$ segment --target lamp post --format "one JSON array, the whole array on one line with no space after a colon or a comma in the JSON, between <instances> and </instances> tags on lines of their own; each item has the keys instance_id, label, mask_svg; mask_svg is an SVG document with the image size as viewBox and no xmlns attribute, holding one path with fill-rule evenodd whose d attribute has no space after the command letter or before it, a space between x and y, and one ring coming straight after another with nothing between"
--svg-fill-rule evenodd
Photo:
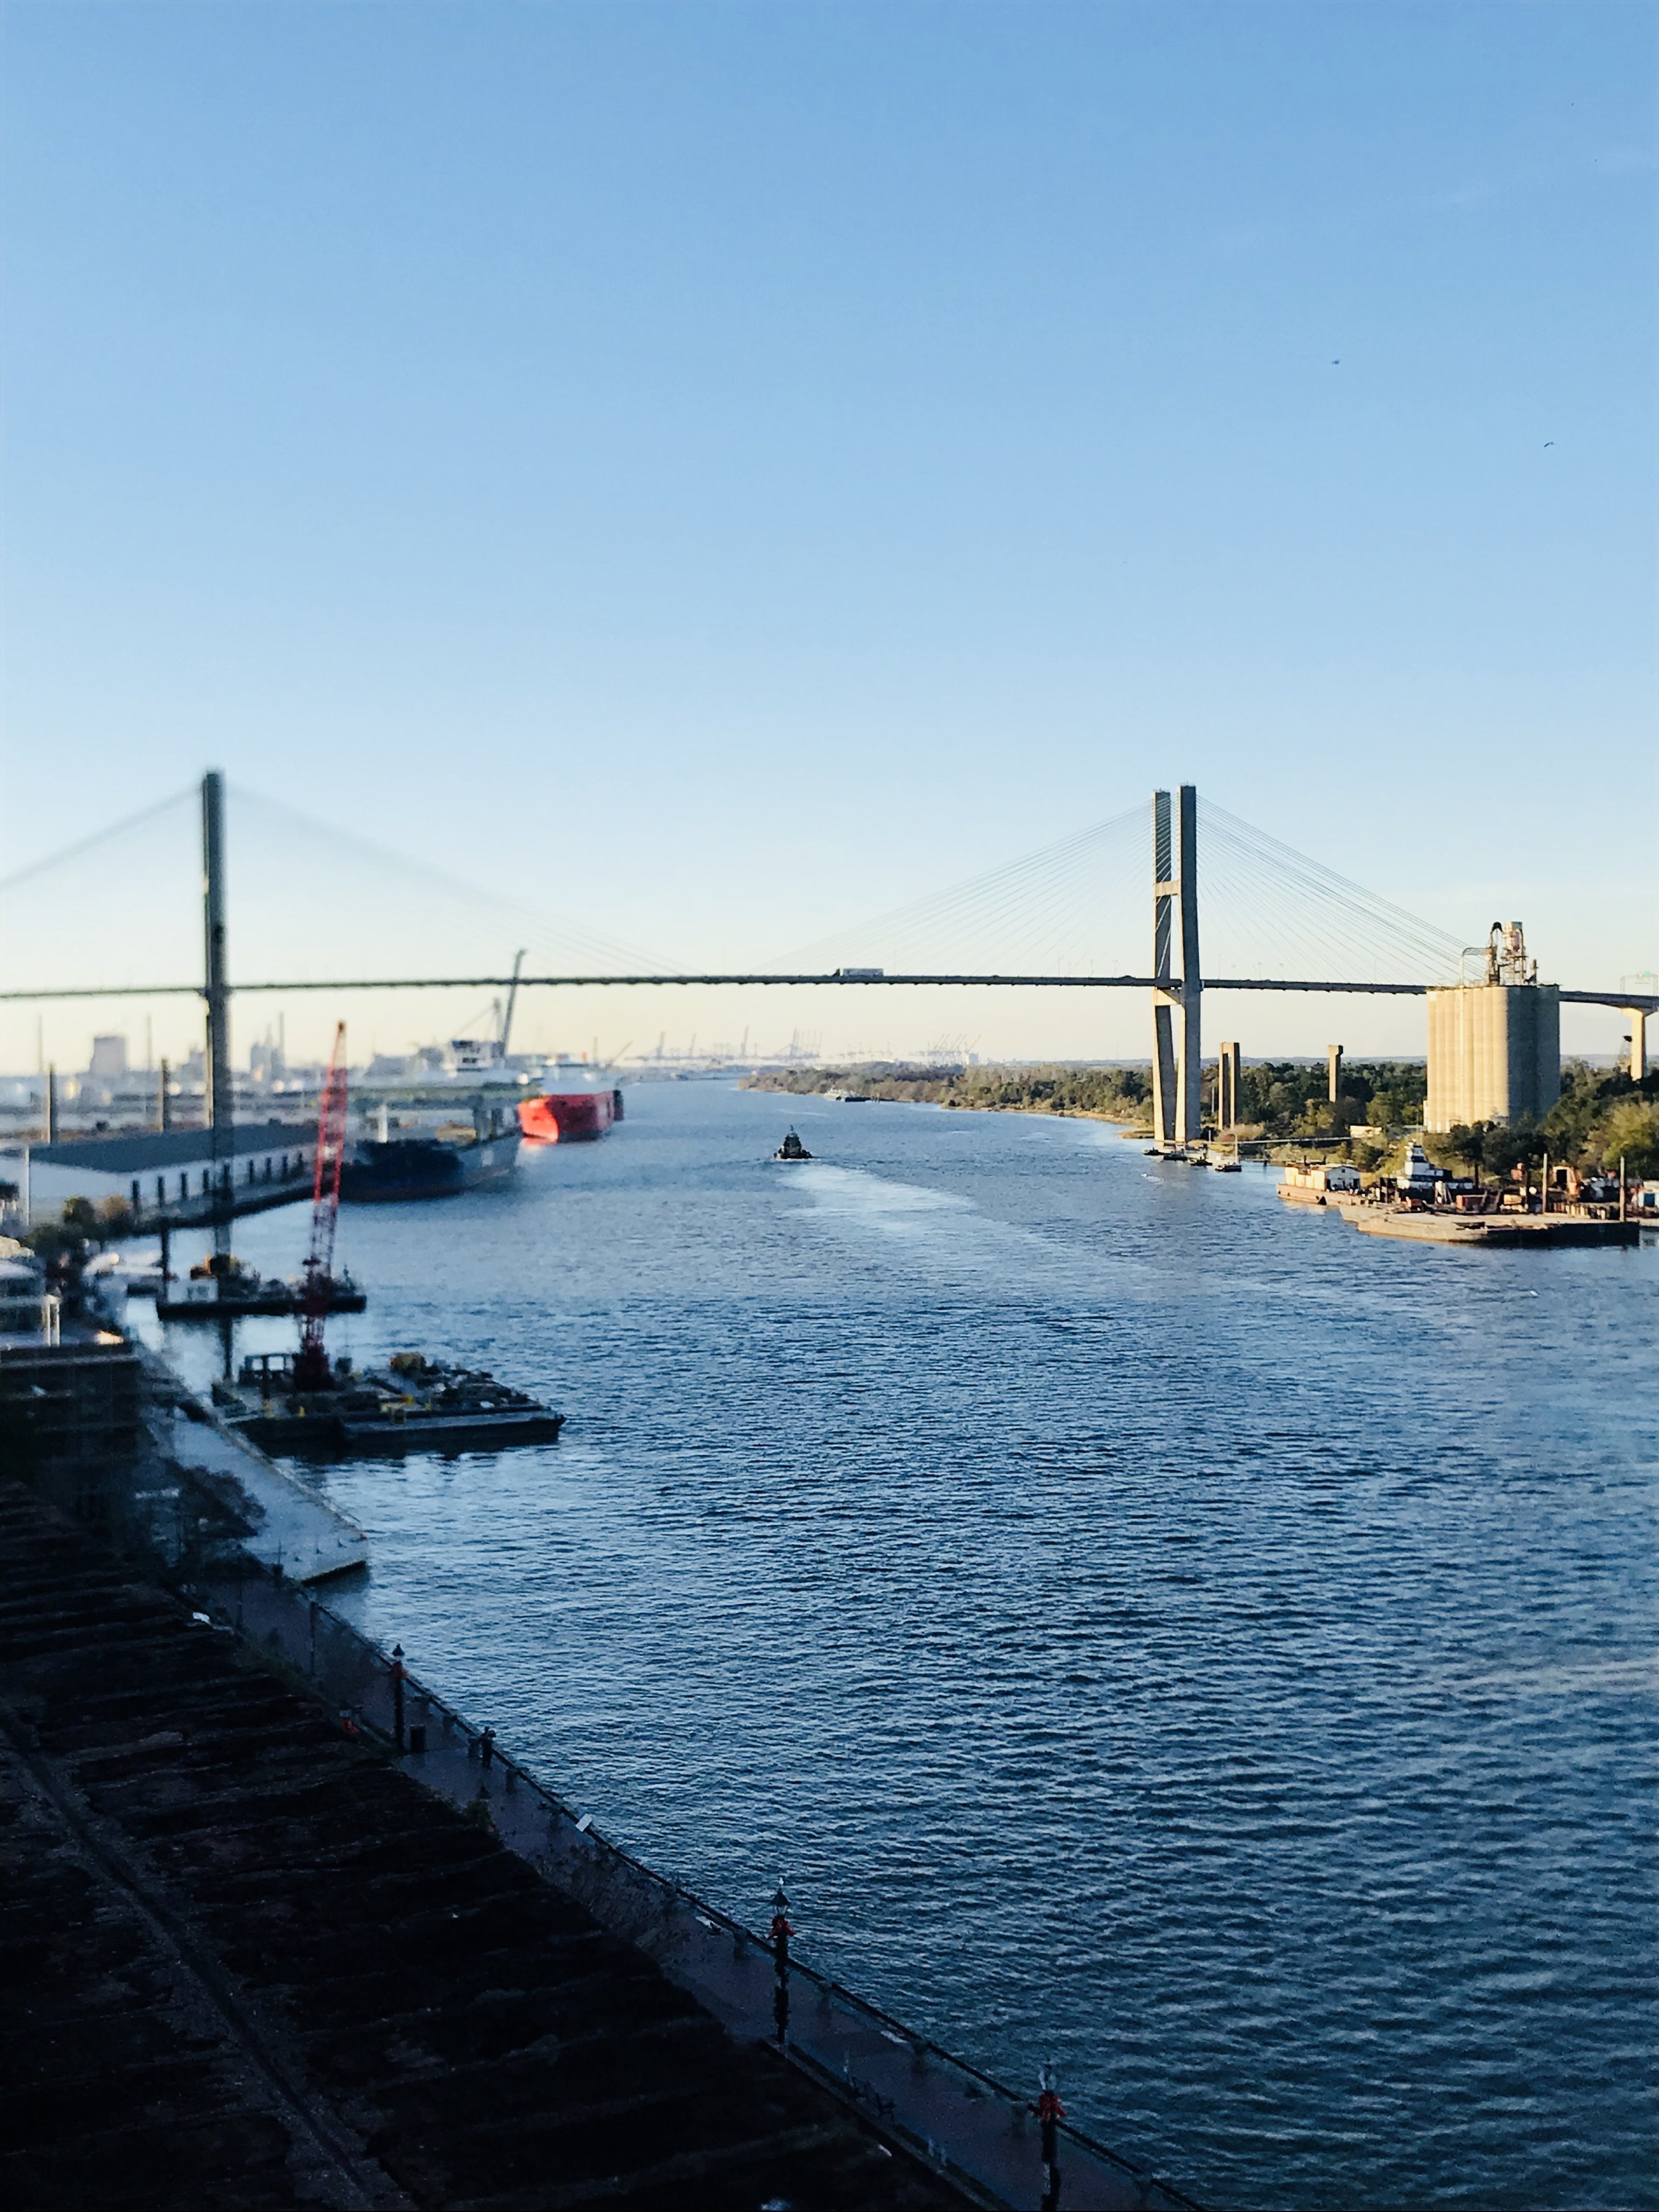
<instances>
[{"instance_id":1,"label":"lamp post","mask_svg":"<svg viewBox=\"0 0 1659 2212\"><path fill-rule=\"evenodd\" d=\"M1042 2212L1060 2212L1061 2179L1058 2159L1058 2122L1065 2117L1065 2109L1057 2094L1055 2069L1051 2063L1041 2069L1039 2094L1033 2109L1040 2122L1042 2158L1044 2172L1044 2192L1042 2201Z\"/></svg>"},{"instance_id":2,"label":"lamp post","mask_svg":"<svg viewBox=\"0 0 1659 2212\"><path fill-rule=\"evenodd\" d=\"M781 2049L787 2045L789 2014L789 1941L793 1931L787 1915L789 1905L781 1875L773 1900L773 1916L769 1930L773 1947L775 1967L774 2008L776 2039Z\"/></svg>"}]
</instances>

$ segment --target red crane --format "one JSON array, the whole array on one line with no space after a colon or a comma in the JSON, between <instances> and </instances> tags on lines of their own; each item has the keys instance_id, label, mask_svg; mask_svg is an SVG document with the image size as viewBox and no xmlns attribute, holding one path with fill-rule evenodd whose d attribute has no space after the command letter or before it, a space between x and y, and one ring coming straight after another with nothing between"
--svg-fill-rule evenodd
<instances>
[{"instance_id":1,"label":"red crane","mask_svg":"<svg viewBox=\"0 0 1659 2212\"><path fill-rule=\"evenodd\" d=\"M347 1070L344 1056L345 1024L338 1024L320 1101L316 1134L311 1238L301 1287L301 1342L293 1372L296 1390L315 1390L328 1388L330 1371L323 1337L333 1287L332 1264L347 1121Z\"/></svg>"}]
</instances>

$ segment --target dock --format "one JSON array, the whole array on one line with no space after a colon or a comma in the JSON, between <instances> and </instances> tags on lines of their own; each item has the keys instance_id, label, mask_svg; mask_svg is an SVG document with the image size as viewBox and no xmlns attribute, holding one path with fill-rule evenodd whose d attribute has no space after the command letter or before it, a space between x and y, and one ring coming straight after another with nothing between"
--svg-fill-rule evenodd
<instances>
[{"instance_id":1,"label":"dock","mask_svg":"<svg viewBox=\"0 0 1659 2212\"><path fill-rule=\"evenodd\" d=\"M1576 1215L1461 1214L1449 1211L1422 1212L1371 1206L1339 1206L1334 1208L1361 1233L1416 1243L1449 1246L1534 1249L1590 1246L1635 1247L1640 1241L1640 1222Z\"/></svg>"}]
</instances>

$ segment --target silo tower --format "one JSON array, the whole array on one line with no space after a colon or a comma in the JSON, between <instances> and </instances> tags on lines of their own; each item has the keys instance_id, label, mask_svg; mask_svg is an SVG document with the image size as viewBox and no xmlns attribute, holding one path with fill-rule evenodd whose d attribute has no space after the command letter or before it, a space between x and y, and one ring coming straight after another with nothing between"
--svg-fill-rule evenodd
<instances>
[{"instance_id":1,"label":"silo tower","mask_svg":"<svg viewBox=\"0 0 1659 2212\"><path fill-rule=\"evenodd\" d=\"M1456 1125L1541 1117L1557 1100L1560 1087L1559 987L1539 983L1535 960L1529 963L1521 922L1493 922L1483 954L1483 971L1479 980L1428 994L1428 1078L1425 1127L1443 1132Z\"/></svg>"}]
</instances>

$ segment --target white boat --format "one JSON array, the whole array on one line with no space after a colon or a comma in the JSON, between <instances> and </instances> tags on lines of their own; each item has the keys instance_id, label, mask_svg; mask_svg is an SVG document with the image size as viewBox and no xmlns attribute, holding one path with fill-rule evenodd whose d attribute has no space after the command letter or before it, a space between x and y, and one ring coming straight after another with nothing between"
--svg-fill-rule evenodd
<instances>
[{"instance_id":1,"label":"white boat","mask_svg":"<svg viewBox=\"0 0 1659 2212\"><path fill-rule=\"evenodd\" d=\"M106 1251L97 1255L83 1270L84 1276L110 1291L124 1292L129 1296L155 1296L163 1291L165 1283L159 1251L147 1254L126 1255L118 1251Z\"/></svg>"},{"instance_id":2,"label":"white boat","mask_svg":"<svg viewBox=\"0 0 1659 2212\"><path fill-rule=\"evenodd\" d=\"M1394 1178L1396 1188L1404 1196L1433 1200L1438 1183L1449 1179L1448 1171L1433 1165L1420 1144L1413 1142L1408 1146L1404 1168Z\"/></svg>"}]
</instances>

